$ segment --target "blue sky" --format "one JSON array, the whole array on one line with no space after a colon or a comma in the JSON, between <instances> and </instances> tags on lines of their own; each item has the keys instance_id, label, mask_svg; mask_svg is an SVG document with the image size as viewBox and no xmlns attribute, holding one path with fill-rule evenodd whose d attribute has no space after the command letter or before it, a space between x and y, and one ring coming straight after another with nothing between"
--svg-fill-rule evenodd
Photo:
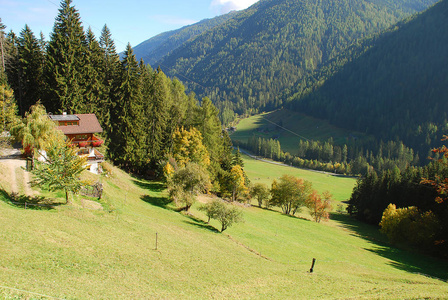
<instances>
[{"instance_id":1,"label":"blue sky","mask_svg":"<svg viewBox=\"0 0 448 300\"><path fill-rule=\"evenodd\" d=\"M199 21L206 18L211 18L233 10L240 10L248 7L259 0L119 0L73 0L72 3L79 12L85 30L90 26L98 38L105 23L110 29L118 51L123 51L128 42L135 46L147 39L163 32L176 29ZM38 38L41 31L48 41L60 4L60 0L0 0L0 16L3 24L7 26L6 32L12 30L18 35L27 23Z\"/></svg>"}]
</instances>

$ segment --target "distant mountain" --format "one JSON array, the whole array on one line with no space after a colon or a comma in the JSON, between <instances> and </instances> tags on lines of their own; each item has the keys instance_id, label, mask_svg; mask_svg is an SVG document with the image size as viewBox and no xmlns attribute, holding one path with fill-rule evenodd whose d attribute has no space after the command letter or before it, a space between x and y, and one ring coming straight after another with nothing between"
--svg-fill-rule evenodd
<instances>
[{"instance_id":1,"label":"distant mountain","mask_svg":"<svg viewBox=\"0 0 448 300\"><path fill-rule=\"evenodd\" d=\"M433 4L436 0L338 0L318 1L296 0L262 0L245 10L237 12L234 16L225 22L189 40L156 63L161 65L164 72L182 79L188 87L200 96L209 96L219 108L225 121L231 120L234 110L238 113L251 113L263 110L269 110L284 105L284 100L297 85L306 85L310 77L330 60L336 57L354 43L383 30L403 19Z\"/></svg>"},{"instance_id":2,"label":"distant mountain","mask_svg":"<svg viewBox=\"0 0 448 300\"><path fill-rule=\"evenodd\" d=\"M366 42L352 51L344 57L340 57L326 67L329 69L336 69L339 62L349 61L311 92L298 94L293 98L292 107L297 110L317 117L329 120L335 125L372 134L381 139L388 140L400 139L407 145L419 151L423 159L431 147L438 146L443 134L448 134L448 0L444 0L426 11L399 24L389 31Z\"/></svg>"},{"instance_id":3,"label":"distant mountain","mask_svg":"<svg viewBox=\"0 0 448 300\"><path fill-rule=\"evenodd\" d=\"M133 48L134 53L138 60L143 59L148 64L152 65L153 67L157 67L155 63L169 53L180 46L187 41L214 27L222 24L235 15L234 11L227 14L210 19L206 19L192 25L186 26L179 29L163 33L160 34L141 43Z\"/></svg>"}]
</instances>

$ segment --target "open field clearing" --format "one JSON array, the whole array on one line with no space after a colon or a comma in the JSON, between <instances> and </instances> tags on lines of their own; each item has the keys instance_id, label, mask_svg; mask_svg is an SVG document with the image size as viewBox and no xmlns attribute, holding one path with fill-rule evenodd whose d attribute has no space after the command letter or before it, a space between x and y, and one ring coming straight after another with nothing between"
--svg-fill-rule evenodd
<instances>
[{"instance_id":1,"label":"open field clearing","mask_svg":"<svg viewBox=\"0 0 448 300\"><path fill-rule=\"evenodd\" d=\"M282 109L268 113L264 113L239 120L236 131L231 134L232 141L246 142L251 136L261 137L265 139L269 139L274 138L279 140L283 151L288 152L293 155L297 155L299 140L318 140L323 142L332 137L336 145L341 145L349 142L351 138L364 139L369 138L361 133L346 130L334 126L325 121L321 120L288 110Z\"/></svg>"},{"instance_id":2,"label":"open field clearing","mask_svg":"<svg viewBox=\"0 0 448 300\"><path fill-rule=\"evenodd\" d=\"M8 198L11 185L4 182L9 173L0 160L0 182L2 190L0 194L0 298L19 298L48 299L45 295L65 299L317 299L394 299L445 298L448 293L448 263L443 261L393 248L386 244L375 228L355 222L344 215L333 215L333 220L319 224L303 219L285 216L278 212L254 207L243 207L245 222L234 226L222 233L218 233L219 224L213 220L207 225L204 214L198 211L199 202L193 206L192 215L180 214L167 200L163 183L141 180L114 168L112 177L103 177L104 195L98 202L103 209L81 204L88 200L80 196L75 197L70 205L59 205L46 209L27 209L11 204ZM347 184L347 191L333 189L338 201L348 197L354 179L329 177L324 174L310 172L303 175L318 189L326 189L325 180L336 180L328 185L341 186ZM247 173L261 178L263 168L275 178L278 172L245 159ZM313 274L309 272L313 258L317 259ZM49 199L58 195L45 193ZM351 183L341 183L344 179Z\"/></svg>"}]
</instances>

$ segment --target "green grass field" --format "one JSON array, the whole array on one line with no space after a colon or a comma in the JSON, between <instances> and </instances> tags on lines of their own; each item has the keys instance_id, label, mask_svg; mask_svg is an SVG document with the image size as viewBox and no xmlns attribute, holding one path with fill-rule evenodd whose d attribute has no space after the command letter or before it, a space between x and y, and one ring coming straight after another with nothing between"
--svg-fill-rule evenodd
<instances>
[{"instance_id":1,"label":"green grass field","mask_svg":"<svg viewBox=\"0 0 448 300\"><path fill-rule=\"evenodd\" d=\"M0 299L47 299L51 297L70 299L313 299L402 299L445 298L448 293L448 262L389 247L375 228L355 222L344 215L333 215L333 220L319 224L303 219L285 216L276 211L247 207L243 207L245 222L230 228L222 234L215 229L220 226L214 221L206 225L204 215L197 210L199 202L192 207L192 215L185 215L175 211L172 205L167 203L164 184L141 180L114 168L114 177L103 178L104 194L101 202L106 210L96 210L83 206L79 195L69 206L61 205L48 210L28 209L11 204L7 198L8 186L2 180L8 176L0 161L0 183L3 191L0 195ZM298 169L276 170L277 166L265 166L246 158L246 170L253 180L267 180L290 171L312 181L317 189L330 189L339 200L347 198L354 179L329 177L323 174L306 172ZM317 259L313 274L309 272L312 257ZM159 240L155 251L156 234Z\"/></svg>"},{"instance_id":2,"label":"green grass field","mask_svg":"<svg viewBox=\"0 0 448 300\"><path fill-rule=\"evenodd\" d=\"M256 183L258 182L266 184L270 187L273 179L278 179L284 174L288 174L311 181L314 189L321 193L326 190L330 191L334 197L338 202L349 199L354 186L356 182L356 179L347 177L334 175L332 174L297 168L272 164L260 161L243 154L242 156L245 164L244 169L252 183Z\"/></svg>"},{"instance_id":3,"label":"green grass field","mask_svg":"<svg viewBox=\"0 0 448 300\"><path fill-rule=\"evenodd\" d=\"M241 119L236 127L238 129L230 135L233 141L246 142L250 137L255 136L267 139L276 137L280 142L283 151L291 153L293 155L297 155L297 148L300 140L313 140L326 141L330 138L333 138L335 144L341 145L347 143L354 135L359 139L367 139L368 137L360 133L338 128L330 124L326 121L307 116L303 114L284 109L261 114ZM282 127L275 126L279 123Z\"/></svg>"}]
</instances>

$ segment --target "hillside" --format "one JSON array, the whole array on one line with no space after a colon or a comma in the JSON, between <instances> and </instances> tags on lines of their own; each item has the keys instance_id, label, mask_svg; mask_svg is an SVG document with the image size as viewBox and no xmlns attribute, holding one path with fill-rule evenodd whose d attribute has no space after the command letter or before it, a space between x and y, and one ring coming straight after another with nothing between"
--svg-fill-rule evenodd
<instances>
[{"instance_id":1,"label":"hillside","mask_svg":"<svg viewBox=\"0 0 448 300\"><path fill-rule=\"evenodd\" d=\"M284 152L288 152L293 155L297 155L299 143L300 140L315 140L324 142L331 138L335 145L342 145L348 143L351 139L355 138L359 140L368 140L372 138L361 133L337 127L322 119L319 119L304 115L304 114L286 109L281 109L274 111L260 114L239 120L236 127L236 131L230 134L232 141L237 143L246 142L253 136L268 139L275 139L279 141Z\"/></svg>"},{"instance_id":2,"label":"hillside","mask_svg":"<svg viewBox=\"0 0 448 300\"><path fill-rule=\"evenodd\" d=\"M332 222L319 224L298 218L287 217L277 212L253 207L244 209L245 223L232 227L222 235L216 231L217 223L206 224L204 215L194 205L191 217L177 212L166 202L163 185L130 176L115 168L112 176L103 177L104 194L99 206L85 206L79 197L69 206L56 206L48 209L27 209L11 204L7 195L10 185L3 180L9 176L5 168L0 167L0 182L2 189L0 196L0 221L2 246L0 252L0 298L46 298L50 297L83 299L154 298L172 299L177 298L215 298L219 299L240 298L268 298L272 299L301 298L373 298L377 299L400 298L443 298L448 292L446 270L448 266L445 262L393 248L385 244L375 228L352 221L341 215L334 215ZM247 167L257 174L270 172L272 165L251 168L252 162L246 160ZM313 273L309 273L312 258L318 258ZM328 175L314 173L324 180ZM155 251L156 234L159 240ZM50 200L57 195L46 195Z\"/></svg>"},{"instance_id":3,"label":"hillside","mask_svg":"<svg viewBox=\"0 0 448 300\"><path fill-rule=\"evenodd\" d=\"M399 24L384 34L367 41L360 47L352 51L357 58L337 58L327 69L337 69L338 61L349 61L310 94L299 93L294 96L292 106L295 110L328 120L334 125L375 135L378 139L389 140L401 139L407 145L420 152L420 157L425 157L428 150L439 145L442 135L448 132L448 105L446 98L448 91L448 79L446 72L448 61L445 54L448 53L448 25L446 21L448 14L448 1L442 1L423 13Z\"/></svg>"},{"instance_id":4,"label":"hillside","mask_svg":"<svg viewBox=\"0 0 448 300\"><path fill-rule=\"evenodd\" d=\"M187 41L214 27L223 23L232 17L236 12L230 12L230 13L210 19L206 19L192 25L189 25L176 30L162 33L154 37L144 41L133 48L133 50L137 60L143 59L146 63L151 65L155 68L158 68L155 63Z\"/></svg>"},{"instance_id":5,"label":"hillside","mask_svg":"<svg viewBox=\"0 0 448 300\"><path fill-rule=\"evenodd\" d=\"M391 1L336 0L313 2L301 0L263 0L243 11L238 12L233 18L218 26L187 42L162 59L159 63L169 75L187 78L186 84L199 95L208 95L221 111L225 122L232 119L232 110L238 113L253 112L257 110L269 110L282 105L290 89L297 85L303 85L316 69L345 50L352 43L385 29L406 17L431 5L434 1Z\"/></svg>"}]
</instances>

